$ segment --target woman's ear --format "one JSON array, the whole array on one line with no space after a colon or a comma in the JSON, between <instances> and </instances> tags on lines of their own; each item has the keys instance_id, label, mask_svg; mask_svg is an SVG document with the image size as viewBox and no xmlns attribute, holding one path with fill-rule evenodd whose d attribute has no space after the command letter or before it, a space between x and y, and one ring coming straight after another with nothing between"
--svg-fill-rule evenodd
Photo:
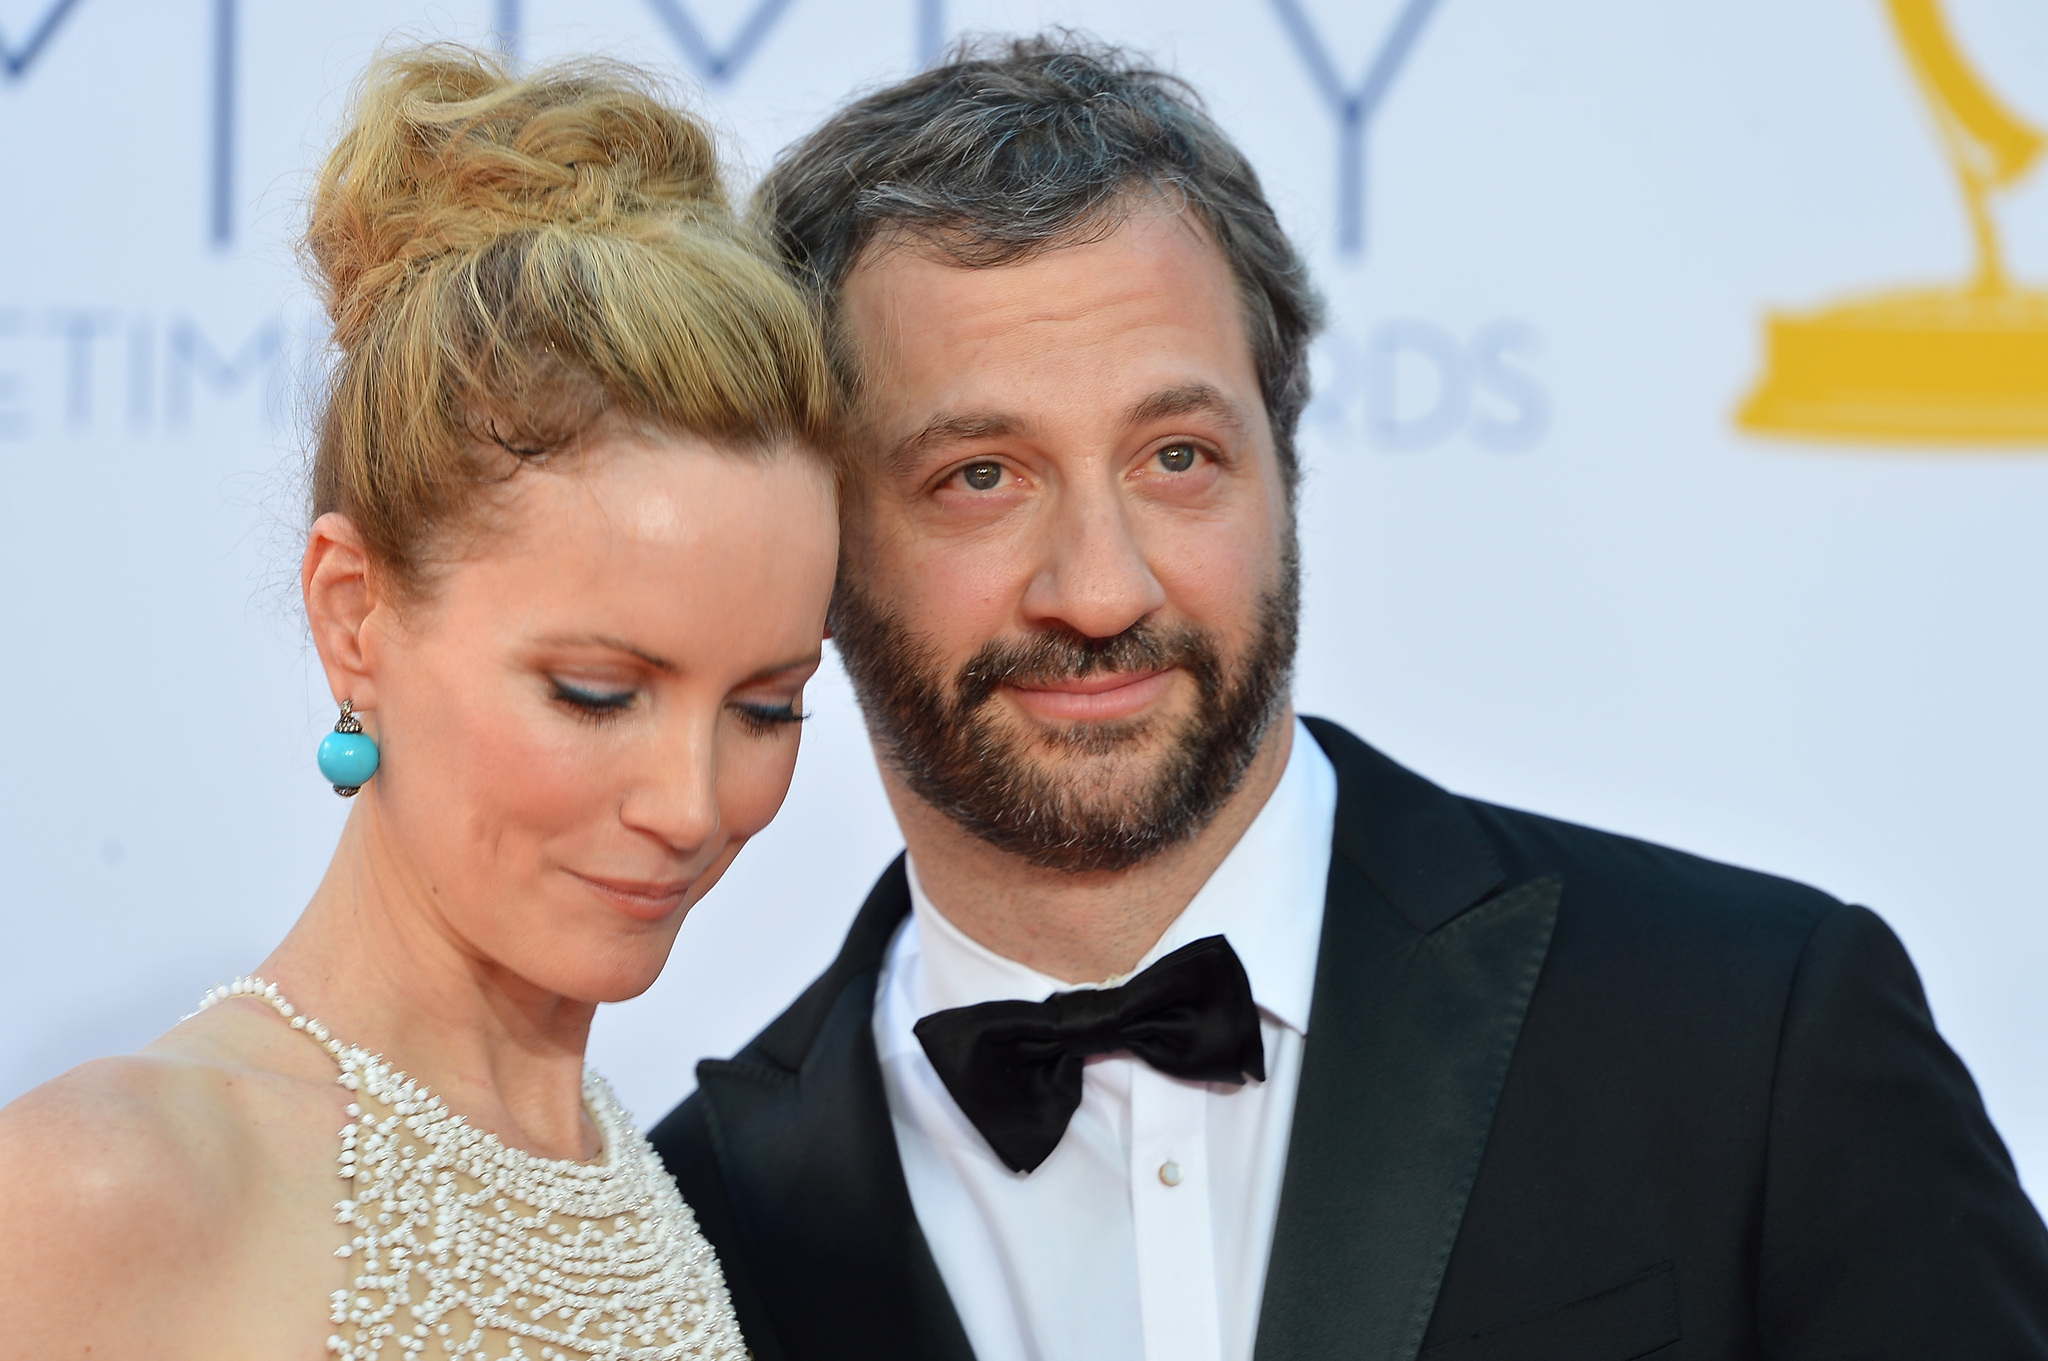
<instances>
[{"instance_id":1,"label":"woman's ear","mask_svg":"<svg viewBox=\"0 0 2048 1361\"><path fill-rule=\"evenodd\" d=\"M311 633L335 700L351 699L360 710L373 710L376 702L364 637L370 616L379 604L377 585L363 536L352 520L336 511L320 515L311 526L301 570L302 593Z\"/></svg>"}]
</instances>

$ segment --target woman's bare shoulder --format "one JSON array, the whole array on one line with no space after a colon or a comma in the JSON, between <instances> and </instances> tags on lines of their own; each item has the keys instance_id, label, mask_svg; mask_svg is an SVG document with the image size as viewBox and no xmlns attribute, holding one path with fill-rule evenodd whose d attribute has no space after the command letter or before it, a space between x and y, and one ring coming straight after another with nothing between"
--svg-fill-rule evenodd
<instances>
[{"instance_id":1,"label":"woman's bare shoulder","mask_svg":"<svg viewBox=\"0 0 2048 1361\"><path fill-rule=\"evenodd\" d=\"M66 1344L76 1344L83 1309L110 1343L130 1338L129 1326L163 1325L165 1302L186 1296L243 1250L236 1227L261 1198L279 1191L278 1171L304 1159L331 1119L325 1107L341 1105L329 1065L323 1084L318 1066L272 1046L240 1016L189 1020L137 1055L89 1061L0 1109L0 1278L0 1312L21 1318L13 1303L38 1302L27 1314L66 1328ZM271 1021L283 1036L322 1058L305 1040Z\"/></svg>"},{"instance_id":2,"label":"woman's bare shoulder","mask_svg":"<svg viewBox=\"0 0 2048 1361\"><path fill-rule=\"evenodd\" d=\"M0 1200L21 1195L97 1199L134 1194L162 1203L182 1193L185 1177L164 1178L165 1171L189 1174L200 1170L225 1110L226 1073L181 1057L144 1054L91 1061L33 1090L0 1111Z\"/></svg>"},{"instance_id":3,"label":"woman's bare shoulder","mask_svg":"<svg viewBox=\"0 0 2048 1361\"><path fill-rule=\"evenodd\" d=\"M37 1341L74 1346L82 1327L93 1340L113 1348L147 1341L151 1321L216 1263L202 1226L227 1189L236 1146L221 1076L185 1059L140 1055L92 1061L34 1090L0 1110L0 1250L0 1313L66 1332Z\"/></svg>"},{"instance_id":4,"label":"woman's bare shoulder","mask_svg":"<svg viewBox=\"0 0 2048 1361\"><path fill-rule=\"evenodd\" d=\"M18 1171L22 1159L47 1170L72 1172L43 1194L73 1194L132 1180L142 1186L120 1186L121 1193L144 1195L165 1212L196 1191L213 1201L220 1180L244 1186L272 1145L299 1132L317 1139L345 1100L334 1084L336 1065L311 1042L256 1005L238 1000L187 1018L137 1054L93 1060L28 1093L0 1112L0 1166ZM17 1180L0 1174L0 1196Z\"/></svg>"}]
</instances>

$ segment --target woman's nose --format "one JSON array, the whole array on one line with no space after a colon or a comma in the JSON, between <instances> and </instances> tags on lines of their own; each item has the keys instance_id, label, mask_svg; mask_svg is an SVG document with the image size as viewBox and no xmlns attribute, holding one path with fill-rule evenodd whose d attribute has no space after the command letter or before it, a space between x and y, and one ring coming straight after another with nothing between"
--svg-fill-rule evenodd
<instances>
[{"instance_id":1,"label":"woman's nose","mask_svg":"<svg viewBox=\"0 0 2048 1361\"><path fill-rule=\"evenodd\" d=\"M636 772L621 808L621 819L630 827L659 839L681 856L692 856L718 836L722 822L718 796L717 712L710 715L668 722L647 754L645 768Z\"/></svg>"}]
</instances>

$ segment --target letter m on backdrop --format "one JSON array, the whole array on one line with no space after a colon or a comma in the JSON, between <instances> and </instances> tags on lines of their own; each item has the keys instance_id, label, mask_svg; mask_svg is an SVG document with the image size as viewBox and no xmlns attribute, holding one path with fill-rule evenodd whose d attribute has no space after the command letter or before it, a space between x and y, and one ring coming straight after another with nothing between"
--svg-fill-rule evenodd
<instances>
[{"instance_id":1,"label":"letter m on backdrop","mask_svg":"<svg viewBox=\"0 0 2048 1361\"><path fill-rule=\"evenodd\" d=\"M713 87L723 87L734 81L791 4L793 0L757 0L736 33L722 51L715 46L683 0L646 0L647 4L700 78ZM496 44L503 53L516 58L520 50L523 25L523 0L496 0L493 26Z\"/></svg>"},{"instance_id":2,"label":"letter m on backdrop","mask_svg":"<svg viewBox=\"0 0 2048 1361\"><path fill-rule=\"evenodd\" d=\"M0 69L10 81L24 78L70 12L77 6L79 0L54 0L40 17L35 20L17 47L5 31L0 31Z\"/></svg>"},{"instance_id":3,"label":"letter m on backdrop","mask_svg":"<svg viewBox=\"0 0 2048 1361\"><path fill-rule=\"evenodd\" d=\"M713 86L723 86L735 79L789 6L791 0L759 0L743 22L738 32L723 51L716 49L681 0L648 0L649 5L702 79Z\"/></svg>"}]
</instances>

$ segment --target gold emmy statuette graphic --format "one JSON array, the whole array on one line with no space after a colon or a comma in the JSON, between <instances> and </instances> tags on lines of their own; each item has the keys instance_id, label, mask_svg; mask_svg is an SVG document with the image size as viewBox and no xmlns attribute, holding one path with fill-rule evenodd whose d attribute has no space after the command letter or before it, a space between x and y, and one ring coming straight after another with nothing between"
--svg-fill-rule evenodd
<instances>
[{"instance_id":1,"label":"gold emmy statuette graphic","mask_svg":"<svg viewBox=\"0 0 2048 1361\"><path fill-rule=\"evenodd\" d=\"M1966 285L1899 290L1860 298L1814 312L1768 316L1765 376L1737 415L1740 426L1756 433L1842 441L1992 445L2048 445L2048 291L2017 286L2006 274L1989 201L1993 191L2017 182L2044 150L2044 135L2017 116L1983 83L1955 42L1937 0L1886 0L1890 18L1936 120L1945 152L1956 173L1975 236L1976 277Z\"/></svg>"}]
</instances>

